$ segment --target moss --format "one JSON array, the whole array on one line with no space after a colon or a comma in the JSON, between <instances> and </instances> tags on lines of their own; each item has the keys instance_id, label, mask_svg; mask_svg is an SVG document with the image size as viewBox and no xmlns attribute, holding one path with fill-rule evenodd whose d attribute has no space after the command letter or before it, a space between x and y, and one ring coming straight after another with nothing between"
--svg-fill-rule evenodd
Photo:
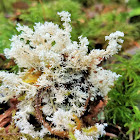
<instances>
[{"instance_id":1,"label":"moss","mask_svg":"<svg viewBox=\"0 0 140 140\"><path fill-rule=\"evenodd\" d=\"M126 127L129 129L127 133L128 134L133 131L134 131L135 135L135 139L137 139L138 136L139 138L138 130L139 132L140 122L140 117L139 119L140 110L138 109L140 98L140 73L140 52L128 59L127 61L127 58L125 58L117 56L116 63L111 65L112 69L113 70L119 74L121 74L122 75L116 83L114 87L110 92L109 95L108 94L110 100L109 101L105 109L106 116L107 122L111 122L114 124L118 124L123 127L125 126Z\"/></svg>"}]
</instances>

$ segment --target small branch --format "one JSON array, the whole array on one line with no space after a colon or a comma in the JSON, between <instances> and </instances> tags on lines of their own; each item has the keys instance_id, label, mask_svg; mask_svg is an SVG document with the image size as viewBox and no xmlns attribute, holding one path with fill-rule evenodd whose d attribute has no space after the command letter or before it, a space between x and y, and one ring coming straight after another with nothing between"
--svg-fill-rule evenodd
<instances>
[{"instance_id":1,"label":"small branch","mask_svg":"<svg viewBox=\"0 0 140 140\"><path fill-rule=\"evenodd\" d=\"M0 116L0 125L2 123L4 119L12 115L12 112L14 108L13 107L9 108L7 111L4 111L6 112L1 115Z\"/></svg>"},{"instance_id":2,"label":"small branch","mask_svg":"<svg viewBox=\"0 0 140 140\"><path fill-rule=\"evenodd\" d=\"M124 137L126 137L123 131L122 131L120 126L116 125L116 129L117 127L122 135L123 134ZM114 127L115 127L115 126L114 125Z\"/></svg>"},{"instance_id":3,"label":"small branch","mask_svg":"<svg viewBox=\"0 0 140 140\"><path fill-rule=\"evenodd\" d=\"M50 133L60 137L64 137L63 138L65 137L68 138L68 133L69 135L68 131L56 131L52 129L48 122L45 121L42 115L42 113L40 109L41 103L41 94L43 90L41 88L38 92L37 96L36 94L35 105L35 111L36 117L41 124L43 124L43 126L47 128L50 132Z\"/></svg>"},{"instance_id":4,"label":"small branch","mask_svg":"<svg viewBox=\"0 0 140 140\"><path fill-rule=\"evenodd\" d=\"M5 118L0 124L0 127L3 127L12 120L11 119L9 116L9 118Z\"/></svg>"},{"instance_id":5,"label":"small branch","mask_svg":"<svg viewBox=\"0 0 140 140\"><path fill-rule=\"evenodd\" d=\"M106 132L106 134L105 135L110 137L117 138L117 134L116 136L115 134Z\"/></svg>"},{"instance_id":6,"label":"small branch","mask_svg":"<svg viewBox=\"0 0 140 140\"><path fill-rule=\"evenodd\" d=\"M133 140L133 130L129 135L129 140Z\"/></svg>"}]
</instances>

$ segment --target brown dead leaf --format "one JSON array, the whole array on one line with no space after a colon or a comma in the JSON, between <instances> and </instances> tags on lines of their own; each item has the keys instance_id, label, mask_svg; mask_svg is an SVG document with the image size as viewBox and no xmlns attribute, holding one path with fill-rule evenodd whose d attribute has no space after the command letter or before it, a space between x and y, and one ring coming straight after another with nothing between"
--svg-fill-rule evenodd
<instances>
[{"instance_id":1,"label":"brown dead leaf","mask_svg":"<svg viewBox=\"0 0 140 140\"><path fill-rule=\"evenodd\" d=\"M14 3L13 4L13 8L16 9L28 9L29 7L27 3L23 1L18 1Z\"/></svg>"},{"instance_id":2,"label":"brown dead leaf","mask_svg":"<svg viewBox=\"0 0 140 140\"><path fill-rule=\"evenodd\" d=\"M107 13L112 11L116 9L117 7L117 5L107 5L109 6L105 6L104 11L103 9L102 13Z\"/></svg>"},{"instance_id":3,"label":"brown dead leaf","mask_svg":"<svg viewBox=\"0 0 140 140\"><path fill-rule=\"evenodd\" d=\"M104 5L100 3L94 5L95 9L96 12L101 13L103 11L104 7Z\"/></svg>"},{"instance_id":4,"label":"brown dead leaf","mask_svg":"<svg viewBox=\"0 0 140 140\"><path fill-rule=\"evenodd\" d=\"M140 48L140 44L138 42L134 41L133 43L136 47Z\"/></svg>"},{"instance_id":5,"label":"brown dead leaf","mask_svg":"<svg viewBox=\"0 0 140 140\"><path fill-rule=\"evenodd\" d=\"M121 13L130 11L131 10L127 7L123 5L117 4L109 4L111 5L106 5L102 11L101 14L102 12L102 14L111 12L115 10L116 10L116 13Z\"/></svg>"},{"instance_id":6,"label":"brown dead leaf","mask_svg":"<svg viewBox=\"0 0 140 140\"><path fill-rule=\"evenodd\" d=\"M90 108L88 112L89 113L84 114L82 117L83 122L87 123L85 124L90 124L92 126L98 121L97 116L105 105L106 105L106 101L104 100L103 102L101 99L97 105L95 105L91 103L89 103ZM93 119L94 117L94 121Z\"/></svg>"},{"instance_id":7,"label":"brown dead leaf","mask_svg":"<svg viewBox=\"0 0 140 140\"><path fill-rule=\"evenodd\" d=\"M97 14L97 13L94 9L93 7L89 8L85 8L81 9L85 12L87 19L89 19L94 18Z\"/></svg>"},{"instance_id":8,"label":"brown dead leaf","mask_svg":"<svg viewBox=\"0 0 140 140\"><path fill-rule=\"evenodd\" d=\"M85 23L85 20L81 18L77 20L81 23Z\"/></svg>"}]
</instances>

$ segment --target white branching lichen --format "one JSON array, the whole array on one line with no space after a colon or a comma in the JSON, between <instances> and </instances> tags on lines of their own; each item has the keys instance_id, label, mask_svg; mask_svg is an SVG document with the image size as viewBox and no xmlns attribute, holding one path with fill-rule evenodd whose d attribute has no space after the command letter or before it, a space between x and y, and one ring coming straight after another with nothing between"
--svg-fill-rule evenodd
<instances>
[{"instance_id":1,"label":"white branching lichen","mask_svg":"<svg viewBox=\"0 0 140 140\"><path fill-rule=\"evenodd\" d=\"M50 134L55 131L64 131L73 132L73 136L78 140L92 140L101 136L105 133L103 124L95 124L95 129L90 130L91 134L85 132L81 130L77 130L77 125L76 121L75 116L79 118L83 115L85 108L85 104L90 94L91 100L95 99L97 95L104 98L108 93L110 91L110 87L114 85L114 81L118 79L119 75L110 71L97 66L104 59L106 59L115 54L121 49L120 43L123 43L123 40L118 38L124 36L123 32L117 31L104 38L109 41L109 44L105 50L100 50L94 49L88 54L88 45L89 43L86 37L79 36L79 42L71 41L71 37L70 33L72 29L69 23L71 21L69 12L62 11L62 12L58 14L63 22L64 29L60 29L58 25L51 22L40 23L36 23L33 30L26 26L22 26L18 24L17 30L21 33L12 37L11 42L11 49L5 49L5 56L10 59L13 58L19 67L19 71L17 74L4 72L0 72L0 79L1 83L0 90L0 102L7 102L11 98L22 98L18 105L18 110L13 118L15 120L15 124L20 128L20 132L31 135L33 137L42 137L46 134ZM49 130L42 125L42 129L39 131L35 131L33 125L29 121L29 115L34 114L35 100L36 96L41 88L42 90L41 96L42 102L42 108L40 108L46 118L46 120L52 123L52 131ZM87 128L86 132L87 131L91 128Z\"/></svg>"}]
</instances>

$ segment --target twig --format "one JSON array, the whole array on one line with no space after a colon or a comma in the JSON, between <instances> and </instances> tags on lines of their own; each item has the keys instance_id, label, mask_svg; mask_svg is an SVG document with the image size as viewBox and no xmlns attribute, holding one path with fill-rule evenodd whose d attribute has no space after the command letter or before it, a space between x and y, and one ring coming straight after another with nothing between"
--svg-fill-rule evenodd
<instances>
[{"instance_id":1,"label":"twig","mask_svg":"<svg viewBox=\"0 0 140 140\"><path fill-rule=\"evenodd\" d=\"M1 115L0 116L0 125L2 123L4 119L10 116L11 116L12 112L14 108L12 107L10 108L6 111L4 111L6 112Z\"/></svg>"},{"instance_id":2,"label":"twig","mask_svg":"<svg viewBox=\"0 0 140 140\"><path fill-rule=\"evenodd\" d=\"M36 117L41 124L43 124L43 126L47 128L50 132L50 133L64 138L64 137L68 138L68 131L57 131L52 129L48 122L45 121L42 115L42 112L40 111L41 101L41 94L43 90L41 88L38 92L37 96L36 94L35 105L35 111Z\"/></svg>"},{"instance_id":3,"label":"twig","mask_svg":"<svg viewBox=\"0 0 140 140\"><path fill-rule=\"evenodd\" d=\"M4 127L7 123L11 121L11 117L7 117L9 118L5 118L0 124L0 127Z\"/></svg>"},{"instance_id":4,"label":"twig","mask_svg":"<svg viewBox=\"0 0 140 140\"><path fill-rule=\"evenodd\" d=\"M117 127L122 135L123 134L124 137L126 137L123 131L122 131L120 126L116 125L116 129ZM114 127L115 127L115 126L114 125Z\"/></svg>"},{"instance_id":5,"label":"twig","mask_svg":"<svg viewBox=\"0 0 140 140\"><path fill-rule=\"evenodd\" d=\"M104 135L115 138L118 136L116 135L115 134L106 132L106 134Z\"/></svg>"},{"instance_id":6,"label":"twig","mask_svg":"<svg viewBox=\"0 0 140 140\"><path fill-rule=\"evenodd\" d=\"M133 130L129 135L129 140L133 140Z\"/></svg>"}]
</instances>

